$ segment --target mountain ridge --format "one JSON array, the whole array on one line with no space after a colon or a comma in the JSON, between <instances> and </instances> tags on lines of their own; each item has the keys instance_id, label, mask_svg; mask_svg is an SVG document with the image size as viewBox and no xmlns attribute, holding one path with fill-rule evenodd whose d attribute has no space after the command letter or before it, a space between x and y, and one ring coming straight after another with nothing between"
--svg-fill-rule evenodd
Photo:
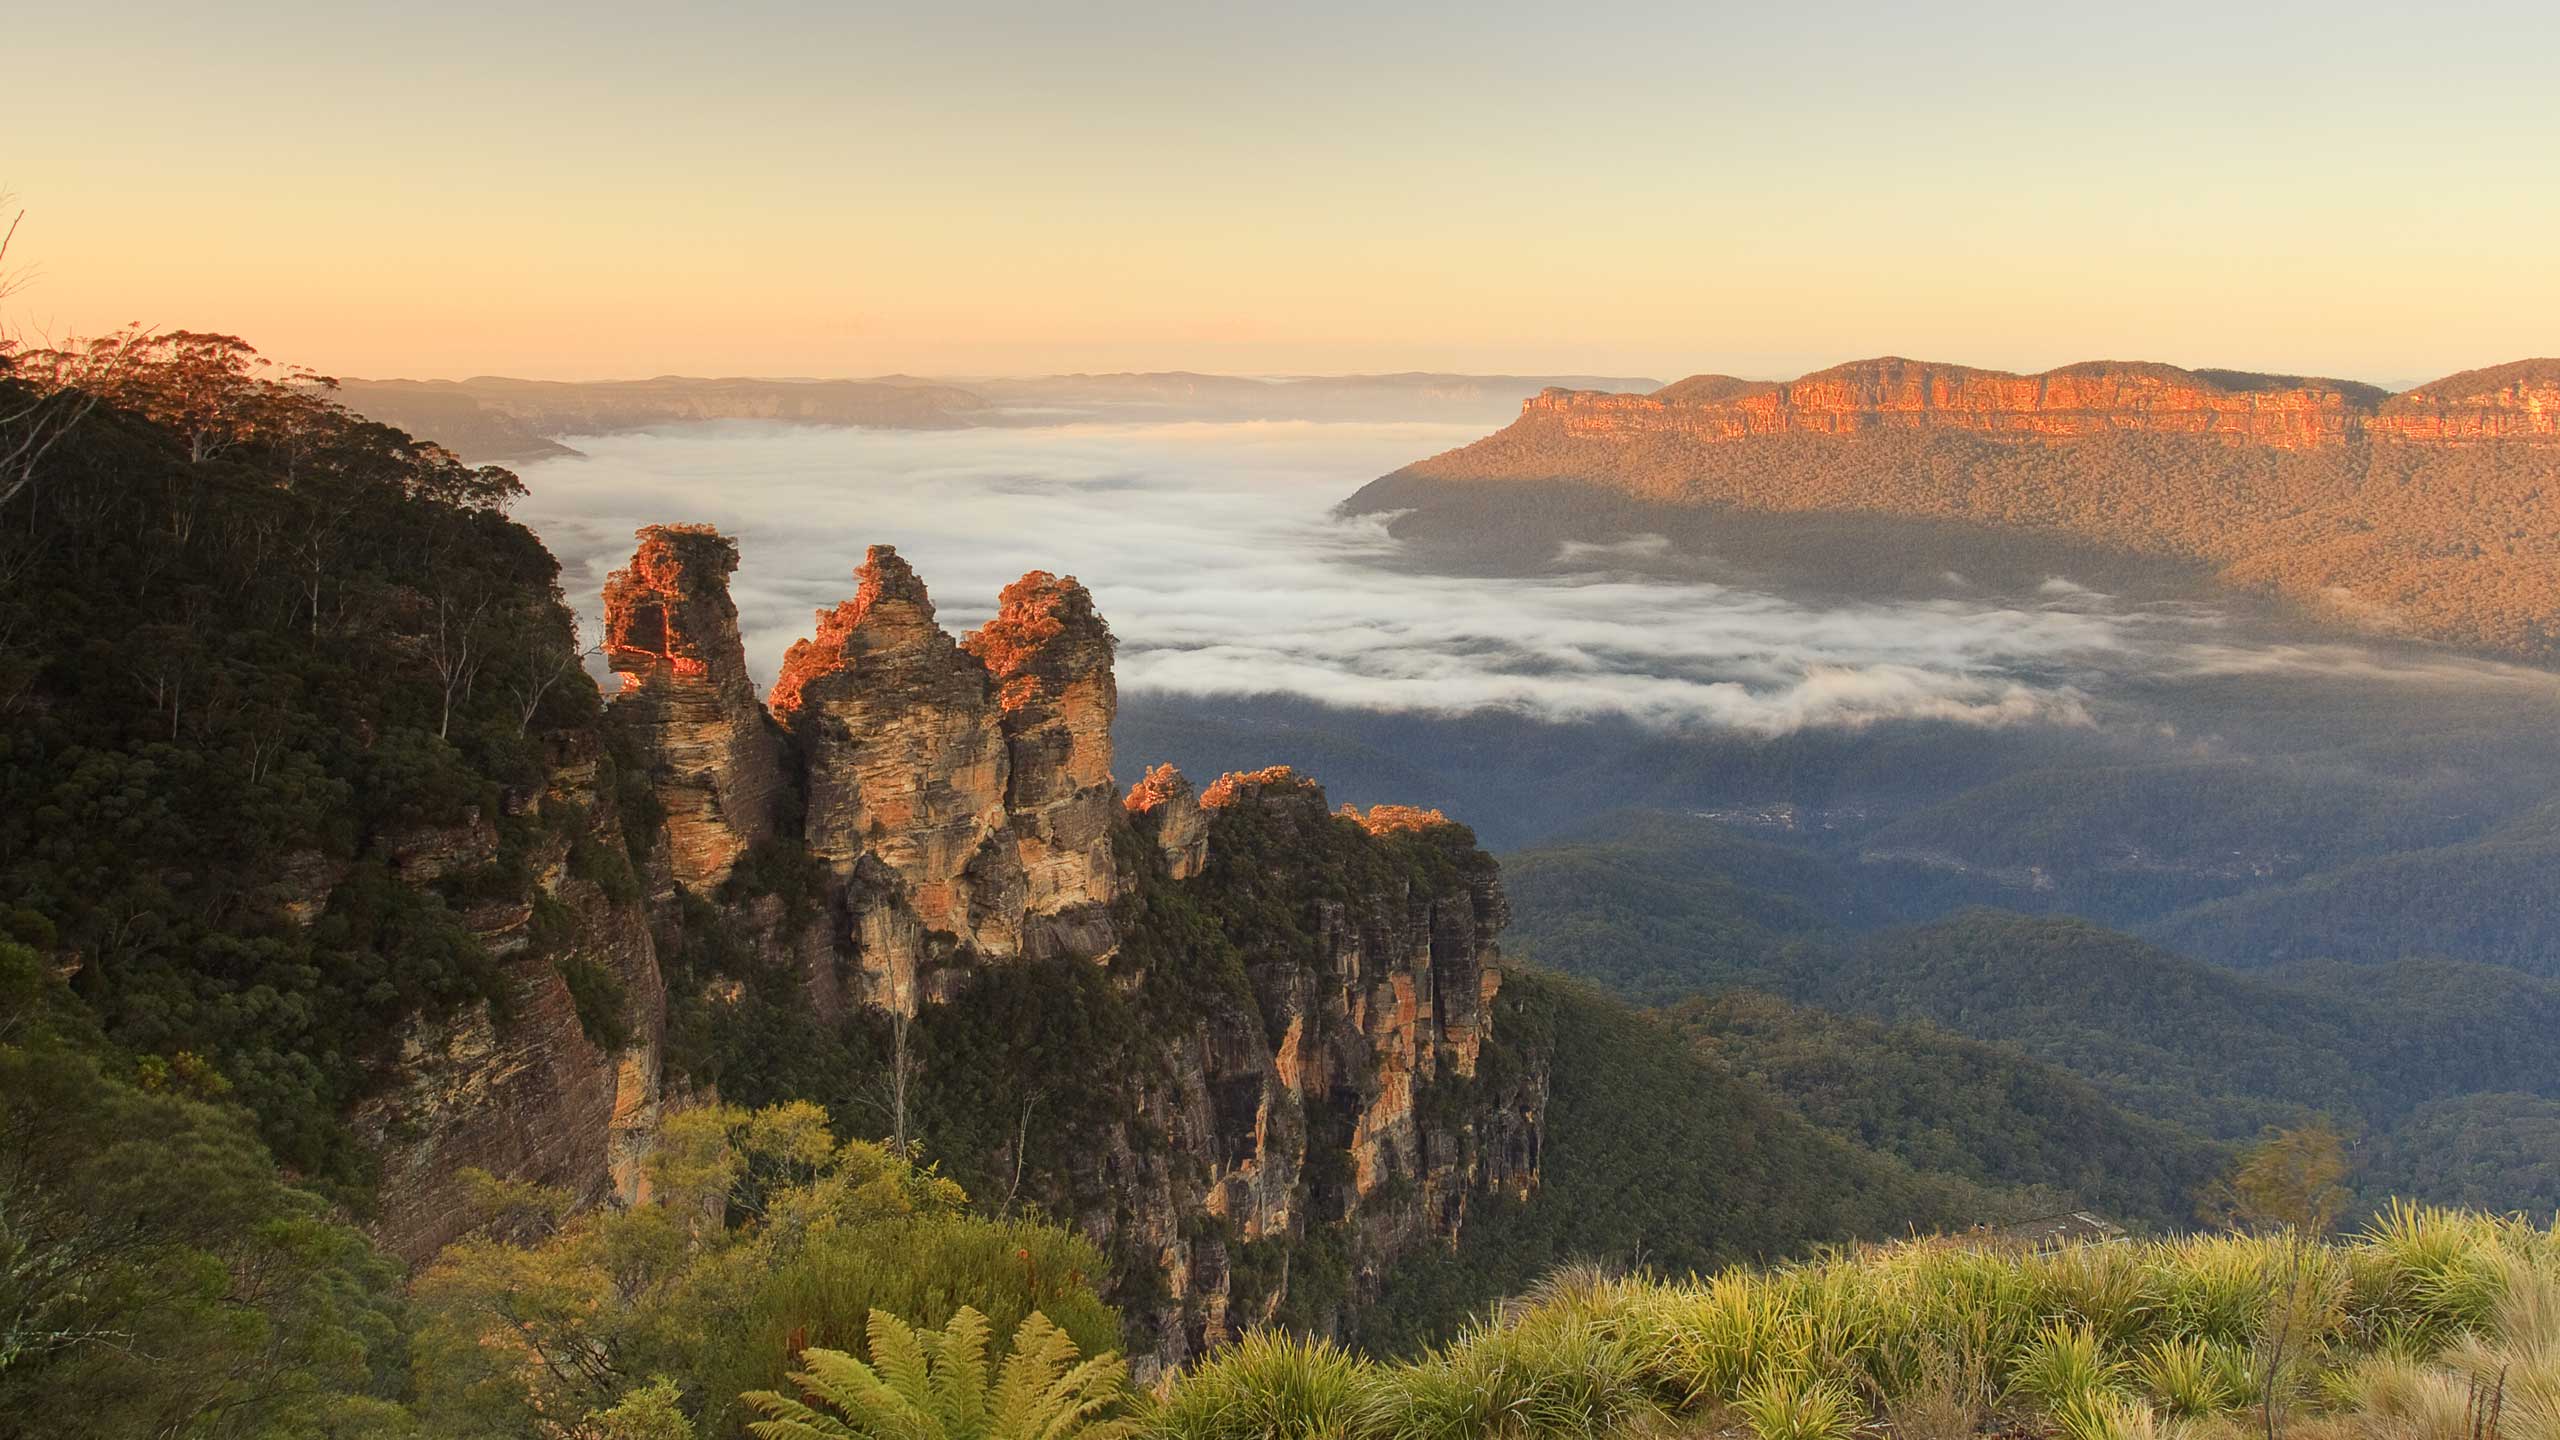
<instances>
[{"instance_id":1,"label":"mountain ridge","mask_svg":"<svg viewBox=\"0 0 2560 1440\"><path fill-rule=\"evenodd\" d=\"M2352 382L2090 361L2029 376L1883 357L1764 386L1702 375L1647 395L1548 390L1528 400L1511 426L1373 481L1343 503L1345 513L1476 511L1503 493L1545 512L1512 523L1544 535L1581 491L1683 509L1873 515L2058 537L2116 551L2203 563L2226 585L2274 596L2337 624L2541 660L2554 654L2560 630L2560 360L2526 360L2450 376L2396 396Z\"/></svg>"}]
</instances>

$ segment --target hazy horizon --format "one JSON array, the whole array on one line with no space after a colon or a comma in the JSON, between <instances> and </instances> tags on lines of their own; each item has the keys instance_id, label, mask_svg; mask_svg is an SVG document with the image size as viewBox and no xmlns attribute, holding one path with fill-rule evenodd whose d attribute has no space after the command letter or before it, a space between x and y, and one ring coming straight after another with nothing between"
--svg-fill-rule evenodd
<instances>
[{"instance_id":1,"label":"hazy horizon","mask_svg":"<svg viewBox=\"0 0 2560 1440\"><path fill-rule=\"evenodd\" d=\"M1610 719L1662 730L1781 734L1915 719L1981 727L2105 725L2108 692L2126 676L2200 677L2279 673L2408 685L2554 685L2552 677L2494 661L2269 631L2216 604L2113 596L2058 573L2022 587L1993 587L1951 572L1933 594L1792 599L1739 578L1744 569L1650 533L1561 543L1543 565L1502 575L1435 573L1374 516L1338 516L1332 507L1370 476L1465 437L1468 426L1425 422L1082 422L1040 427L919 431L716 420L569 439L583 454L522 464L528 494L513 511L560 557L565 595L596 636L604 578L630 559L635 529L653 523L707 522L738 541L742 561L731 583L751 674L768 684L788 643L811 633L811 613L854 595L854 570L870 543L894 544L925 582L944 628L956 636L991 616L999 589L1031 568L1079 576L1120 639L1118 674L1124 692L1197 698L1287 696L1355 710L1455 715L1497 710L1555 724Z\"/></svg>"},{"instance_id":2,"label":"hazy horizon","mask_svg":"<svg viewBox=\"0 0 2560 1440\"><path fill-rule=\"evenodd\" d=\"M612 7L340 6L317 26L296 6L137 3L15 19L20 110L60 123L0 159L0 183L30 212L12 262L41 267L13 307L31 334L95 333L128 322L237 333L279 359L365 376L1009 375L1161 369L1253 374L1403 371L1782 376L1885 352L2024 371L2101 357L2406 382L2550 351L2560 292L2540 239L2560 228L2560 188L2529 180L2560 134L2546 74L2560 11L2513 2L2436 6L2420 20L2372 1L2022 13L2009 6L1855 6L1814 11L1636 1L1591 24L1523 4L1232 11L1140 4L1065 10L1009 2L917 10L759 0L713 13Z\"/></svg>"}]
</instances>

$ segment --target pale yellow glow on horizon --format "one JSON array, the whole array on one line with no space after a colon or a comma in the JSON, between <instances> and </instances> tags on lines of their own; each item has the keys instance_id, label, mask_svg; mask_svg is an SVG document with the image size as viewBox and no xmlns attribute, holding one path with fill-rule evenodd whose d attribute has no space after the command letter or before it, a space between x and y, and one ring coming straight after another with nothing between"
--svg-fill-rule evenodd
<instances>
[{"instance_id":1,"label":"pale yellow glow on horizon","mask_svg":"<svg viewBox=\"0 0 2560 1440\"><path fill-rule=\"evenodd\" d=\"M310 42L281 14L207 49L174 9L141 41L97 21L38 21L18 109L47 121L0 144L0 180L29 211L17 257L40 267L7 318L36 335L91 334L125 322L237 332L274 356L349 375L980 374L1140 368L1263 372L1428 369L1778 375L1881 352L2027 369L2092 357L2307 371L2398 383L2560 348L2560 185L2547 174L2560 117L2503 48L2459 73L2399 72L2388 36L2329 38L2331 51L2228 92L2225 73L2104 65L2078 77L1992 64L1952 39L1938 58L1823 53L1814 37L1709 27L1668 33L1701 69L1693 87L1647 36L1467 38L1416 23L1359 52L1256 53L1177 34L1143 55L1108 27L973 57L951 24L921 40L883 13L854 29L780 5L760 17L828 35L807 45L661 17L669 47L613 47L608 34L357 12L350 35ZM1744 62L1800 71L1800 94ZM2484 6L2527 26L2537 10Z\"/></svg>"}]
</instances>

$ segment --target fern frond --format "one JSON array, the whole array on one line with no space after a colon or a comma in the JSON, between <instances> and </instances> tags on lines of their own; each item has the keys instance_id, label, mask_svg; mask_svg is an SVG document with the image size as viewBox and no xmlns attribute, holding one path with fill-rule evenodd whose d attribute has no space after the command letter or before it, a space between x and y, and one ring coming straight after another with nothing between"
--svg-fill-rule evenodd
<instances>
[{"instance_id":1,"label":"fern frond","mask_svg":"<svg viewBox=\"0 0 2560 1440\"><path fill-rule=\"evenodd\" d=\"M936 1361L932 1378L938 1416L947 1437L976 1437L984 1433L989 1325L986 1315L972 1307L963 1305L931 1342Z\"/></svg>"},{"instance_id":2,"label":"fern frond","mask_svg":"<svg viewBox=\"0 0 2560 1440\"><path fill-rule=\"evenodd\" d=\"M896 1316L875 1308L870 1312L868 1329L872 1364L881 1380L920 1420L937 1414L929 1354L917 1331Z\"/></svg>"},{"instance_id":3,"label":"fern frond","mask_svg":"<svg viewBox=\"0 0 2560 1440\"><path fill-rule=\"evenodd\" d=\"M792 1398L770 1391L745 1392L740 1398L753 1410L773 1418L750 1423L747 1428L761 1440L842 1440L859 1434L836 1419Z\"/></svg>"},{"instance_id":4,"label":"fern frond","mask_svg":"<svg viewBox=\"0 0 2560 1440\"><path fill-rule=\"evenodd\" d=\"M1038 1407L1045 1393L1078 1354L1073 1339L1036 1310L1016 1330L1011 1351L1002 1368L990 1416L989 1434L1002 1440L1014 1440L1032 1434L1039 1424Z\"/></svg>"}]
</instances>

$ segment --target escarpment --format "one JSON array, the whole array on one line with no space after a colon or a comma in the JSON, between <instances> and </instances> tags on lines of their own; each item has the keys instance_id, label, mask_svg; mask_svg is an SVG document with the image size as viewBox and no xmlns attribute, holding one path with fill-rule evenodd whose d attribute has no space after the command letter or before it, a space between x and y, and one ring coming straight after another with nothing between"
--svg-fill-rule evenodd
<instances>
[{"instance_id":1,"label":"escarpment","mask_svg":"<svg viewBox=\"0 0 2560 1440\"><path fill-rule=\"evenodd\" d=\"M1124 795L1113 779L1113 638L1088 592L1072 578L1035 571L1003 590L993 620L962 638L941 629L923 580L886 545L865 553L852 598L823 612L785 655L765 706L747 688L735 610L725 593L737 550L705 528L657 526L606 588L607 655L626 681L603 717L624 795L664 815L629 825L647 914L592 918L667 967L628 969L667 1045L629 1048L610 1088L582 1069L549 1106L508 1101L494 1085L467 1099L523 1141L489 1169L567 1178L581 1196L606 1198L661 1106L716 1085L723 1098L774 1098L810 1081L776 1079L772 1011L750 1015L756 983L780 983L805 1047L842 1054L829 1093L913 1097L841 1117L855 1130L911 1134L989 1202L1036 1204L1104 1249L1139 1351L1174 1364L1264 1321L1339 1330L1393 1262L1421 1246L1454 1244L1476 1196L1535 1187L1544 1103L1543 1060L1505 1051L1492 1026L1505 906L1493 865L1465 829L1427 810L1330 811L1318 786L1284 770L1224 777L1204 791L1160 765ZM478 1064L537 1094L556 1043ZM436 1034L420 1046L503 1048L489 1036ZM674 1071L707 1048L731 1055L727 1071ZM623 825L608 795L590 798L590 823Z\"/></svg>"},{"instance_id":2,"label":"escarpment","mask_svg":"<svg viewBox=\"0 0 2560 1440\"><path fill-rule=\"evenodd\" d=\"M1756 384L1721 376L1698 376L1645 396L1549 390L1525 403L1524 414L1553 414L1568 431L1612 438L1643 432L1670 433L1708 442L1789 433L1849 435L1886 430L1950 430L2008 439L2065 440L2116 430L2202 436L2228 443L2299 449L2340 442L2370 414L2385 392L2353 382L2182 370L2168 365L2088 362L2029 376L1891 357L1833 367L1790 382Z\"/></svg>"},{"instance_id":3,"label":"escarpment","mask_svg":"<svg viewBox=\"0 0 2560 1440\"><path fill-rule=\"evenodd\" d=\"M1549 389L1526 402L1516 423L1473 444L1412 464L1365 487L1345 508L1381 512L1481 509L1490 491L1514 490L1525 504L1549 487L1597 486L1651 505L1789 513L1842 512L2041 532L2100 547L2200 562L2228 583L2277 596L2354 628L2415 636L2540 659L2560 647L2560 360L2533 360L2457 375L2396 395L2356 382L2097 361L2030 375L1888 358L1848 364L1779 383L1700 375L1645 395Z\"/></svg>"},{"instance_id":4,"label":"escarpment","mask_svg":"<svg viewBox=\"0 0 2560 1440\"><path fill-rule=\"evenodd\" d=\"M470 933L500 964L512 1002L501 1008L481 1004L410 1022L391 1060L392 1082L361 1102L350 1120L380 1158L379 1209L372 1227L385 1247L414 1264L475 1224L468 1200L467 1171L557 1187L584 1204L634 1198L661 1113L661 1052L666 1005L648 907L623 854L622 815L594 734L572 732L550 746L548 788L504 796L505 834L485 822L425 828L395 838L391 850L402 883L427 884L512 861L529 871L529 895L475 903L461 913Z\"/></svg>"}]
</instances>

